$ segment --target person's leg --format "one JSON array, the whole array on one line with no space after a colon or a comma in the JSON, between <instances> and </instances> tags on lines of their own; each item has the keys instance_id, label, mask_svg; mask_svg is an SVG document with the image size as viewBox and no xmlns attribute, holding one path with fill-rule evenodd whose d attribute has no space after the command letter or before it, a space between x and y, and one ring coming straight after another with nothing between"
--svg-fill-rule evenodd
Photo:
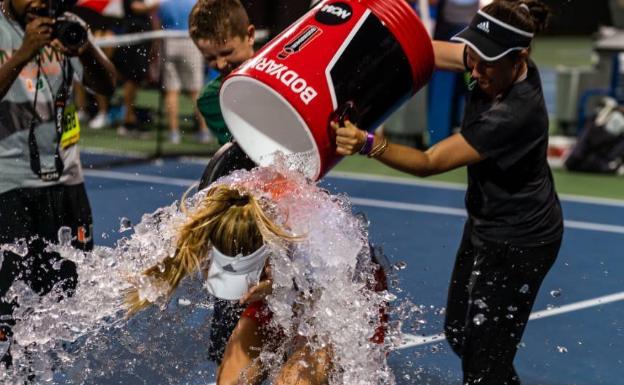
<instances>
[{"instance_id":1,"label":"person's leg","mask_svg":"<svg viewBox=\"0 0 624 385\"><path fill-rule=\"evenodd\" d=\"M170 135L170 141L176 144L180 143L179 114L179 91L175 90L165 90L165 106L167 113L168 123Z\"/></svg>"},{"instance_id":2,"label":"person's leg","mask_svg":"<svg viewBox=\"0 0 624 385\"><path fill-rule=\"evenodd\" d=\"M469 301L469 283L472 271L472 267L474 260L473 248L470 239L470 232L469 227L467 224L464 229L462 240L457 253L454 267L449 286L447 301L444 330L447 340L455 354L461 357L464 343L464 328L468 311Z\"/></svg>"},{"instance_id":3,"label":"person's leg","mask_svg":"<svg viewBox=\"0 0 624 385\"><path fill-rule=\"evenodd\" d=\"M138 83L133 80L129 80L124 83L123 90L123 94L124 104L126 108L126 113L124 119L124 123L134 124L138 121L135 108L135 103L136 97L138 90Z\"/></svg>"},{"instance_id":4,"label":"person's leg","mask_svg":"<svg viewBox=\"0 0 624 385\"><path fill-rule=\"evenodd\" d=\"M0 194L0 244L15 244L16 248L20 247L16 242L20 240L25 243L33 234L32 231L33 219L32 215L34 212L29 204L30 198L29 190L25 189L17 189ZM23 261L28 258L27 255L22 256L22 251L18 254L3 250L0 265L0 316L1 320L0 323L9 327L16 323L12 316L17 303L13 301L3 299L15 280L21 279L25 268Z\"/></svg>"},{"instance_id":5,"label":"person's leg","mask_svg":"<svg viewBox=\"0 0 624 385\"><path fill-rule=\"evenodd\" d=\"M183 66L182 68L183 59L180 55L181 45L185 41L182 39L170 39L164 41L164 60L162 64L162 85L164 92L164 101L168 124L169 132L169 141L177 145L181 140L179 122L179 97L183 83Z\"/></svg>"},{"instance_id":6,"label":"person's leg","mask_svg":"<svg viewBox=\"0 0 624 385\"><path fill-rule=\"evenodd\" d=\"M78 281L77 268L74 262L62 258L59 254L45 251L48 242L58 242L58 232L61 227L66 227L70 229L72 238L72 247L87 251L93 249L92 228L92 217L89 203L84 186L84 184L73 186L56 186L44 189L38 189L38 198L32 202L32 208L37 214L39 221L33 228L33 232L39 236L38 240L33 240L30 244L32 255L32 263L23 278L26 283L36 292L40 295L48 294L56 285L60 291L57 296L59 300L66 296L72 296Z\"/></svg>"},{"instance_id":7,"label":"person's leg","mask_svg":"<svg viewBox=\"0 0 624 385\"><path fill-rule=\"evenodd\" d=\"M265 335L260 323L249 317L241 317L226 346L222 361L217 372L217 385L238 385L243 384L248 385L258 384L263 380L265 375L264 370L259 360L257 359L265 343Z\"/></svg>"},{"instance_id":8,"label":"person's leg","mask_svg":"<svg viewBox=\"0 0 624 385\"><path fill-rule=\"evenodd\" d=\"M98 110L94 118L89 121L89 128L94 129L100 129L104 127L109 124L108 114L109 104L109 97L99 94L95 94L94 97L96 101Z\"/></svg>"},{"instance_id":9,"label":"person's leg","mask_svg":"<svg viewBox=\"0 0 624 385\"><path fill-rule=\"evenodd\" d=\"M200 142L207 143L213 140L207 125L197 107L197 98L200 90L204 84L204 60L203 56L191 39L185 39L180 42L180 59L178 62L178 71L181 87L192 101L195 116L198 123L199 133L198 138Z\"/></svg>"},{"instance_id":10,"label":"person's leg","mask_svg":"<svg viewBox=\"0 0 624 385\"><path fill-rule=\"evenodd\" d=\"M209 130L207 125L197 106L196 102L198 97L199 91L195 90L188 92L189 98L193 101L194 111L196 117L199 125L199 128L200 132L204 132L208 134L209 134Z\"/></svg>"},{"instance_id":11,"label":"person's leg","mask_svg":"<svg viewBox=\"0 0 624 385\"><path fill-rule=\"evenodd\" d=\"M464 373L464 384L482 384L519 385L520 381L513 365L513 361L537 294L543 280L556 258L561 240L553 243L535 247L515 247L508 244L485 242L475 245L475 260L469 288L470 296L469 307L464 328L465 343L462 356L462 366Z\"/></svg>"},{"instance_id":12,"label":"person's leg","mask_svg":"<svg viewBox=\"0 0 624 385\"><path fill-rule=\"evenodd\" d=\"M94 97L96 101L98 110L96 114L93 118L89 123L89 127L93 129L98 129L102 128L110 123L108 118L109 102L109 97L99 94L95 94ZM110 37L114 36L113 32L109 30L103 30L99 29L92 32L96 39L99 38ZM108 59L112 59L114 54L114 47L105 47L101 49Z\"/></svg>"}]
</instances>

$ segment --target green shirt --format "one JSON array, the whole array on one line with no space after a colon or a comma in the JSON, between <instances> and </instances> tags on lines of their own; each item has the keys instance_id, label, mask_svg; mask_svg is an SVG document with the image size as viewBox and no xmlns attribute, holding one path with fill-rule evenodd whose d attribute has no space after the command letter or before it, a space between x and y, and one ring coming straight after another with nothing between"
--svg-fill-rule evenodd
<instances>
[{"instance_id":1,"label":"green shirt","mask_svg":"<svg viewBox=\"0 0 624 385\"><path fill-rule=\"evenodd\" d=\"M210 130L218 140L219 144L222 145L230 141L232 136L223 118L219 102L219 92L222 82L222 77L219 76L203 87L197 100L197 107L204 118Z\"/></svg>"}]
</instances>

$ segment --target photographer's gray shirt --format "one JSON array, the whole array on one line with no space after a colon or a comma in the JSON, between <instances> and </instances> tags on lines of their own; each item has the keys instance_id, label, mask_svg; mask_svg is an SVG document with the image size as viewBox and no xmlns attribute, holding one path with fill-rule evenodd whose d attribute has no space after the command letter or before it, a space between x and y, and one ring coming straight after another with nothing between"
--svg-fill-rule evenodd
<instances>
[{"instance_id":1,"label":"photographer's gray shirt","mask_svg":"<svg viewBox=\"0 0 624 385\"><path fill-rule=\"evenodd\" d=\"M36 125L35 134L41 159L41 171L55 171L54 155L56 151L57 137L54 116L54 98L62 84L62 64L64 56L48 46L41 51L41 72L37 86L37 64L34 58L22 70L7 93L0 101L0 193L19 188L45 187L59 184L74 185L84 182L79 157L79 151L77 143L59 151L64 163L64 170L59 181L44 182L31 170L28 140L29 130L32 120L39 118L41 122ZM4 65L22 44L24 32L20 25L9 19L0 11L0 65ZM75 78L82 79L82 66L77 58L71 58ZM34 102L36 87L38 87L36 112ZM71 100L71 85L69 89L68 104Z\"/></svg>"}]
</instances>

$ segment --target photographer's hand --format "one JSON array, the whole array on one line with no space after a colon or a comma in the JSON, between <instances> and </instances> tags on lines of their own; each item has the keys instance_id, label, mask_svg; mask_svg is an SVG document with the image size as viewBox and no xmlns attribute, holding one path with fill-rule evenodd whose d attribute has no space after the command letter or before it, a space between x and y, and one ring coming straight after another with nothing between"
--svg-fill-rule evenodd
<instances>
[{"instance_id":1,"label":"photographer's hand","mask_svg":"<svg viewBox=\"0 0 624 385\"><path fill-rule=\"evenodd\" d=\"M78 57L84 54L89 48L89 43L88 41L80 47L76 48L68 48L63 45L58 39L54 39L50 44L52 46L57 50L64 54L65 56L70 57Z\"/></svg>"},{"instance_id":2,"label":"photographer's hand","mask_svg":"<svg viewBox=\"0 0 624 385\"><path fill-rule=\"evenodd\" d=\"M52 39L54 20L47 17L40 17L33 20L33 21L26 25L23 42L20 48L16 51L15 55L20 59L26 63L32 59L40 50L42 48L50 43Z\"/></svg>"},{"instance_id":3,"label":"photographer's hand","mask_svg":"<svg viewBox=\"0 0 624 385\"><path fill-rule=\"evenodd\" d=\"M54 21L49 18L41 17L34 20L26 25L24 38L22 44L7 61L0 66L0 99L3 99L8 91L11 87L24 67L34 58L41 48L50 43Z\"/></svg>"},{"instance_id":4,"label":"photographer's hand","mask_svg":"<svg viewBox=\"0 0 624 385\"><path fill-rule=\"evenodd\" d=\"M60 20L69 21L80 24L84 29L87 33L88 38L87 38L82 46L78 47L66 47L59 39L55 39L50 43L53 47L65 55L69 57L75 57L83 55L89 48L90 45L93 38L88 25L80 18L74 14L70 12L65 12Z\"/></svg>"}]
</instances>

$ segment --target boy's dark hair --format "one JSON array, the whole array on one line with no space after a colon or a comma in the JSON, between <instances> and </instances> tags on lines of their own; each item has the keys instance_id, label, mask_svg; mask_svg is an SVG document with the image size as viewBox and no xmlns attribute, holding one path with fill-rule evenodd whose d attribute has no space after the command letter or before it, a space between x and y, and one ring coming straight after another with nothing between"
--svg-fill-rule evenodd
<instances>
[{"instance_id":1,"label":"boy's dark hair","mask_svg":"<svg viewBox=\"0 0 624 385\"><path fill-rule=\"evenodd\" d=\"M189 32L192 39L207 39L212 41L223 42L229 39L237 36L242 38L246 36L250 24L247 12L239 0L198 0L191 12L189 16Z\"/></svg>"}]
</instances>

